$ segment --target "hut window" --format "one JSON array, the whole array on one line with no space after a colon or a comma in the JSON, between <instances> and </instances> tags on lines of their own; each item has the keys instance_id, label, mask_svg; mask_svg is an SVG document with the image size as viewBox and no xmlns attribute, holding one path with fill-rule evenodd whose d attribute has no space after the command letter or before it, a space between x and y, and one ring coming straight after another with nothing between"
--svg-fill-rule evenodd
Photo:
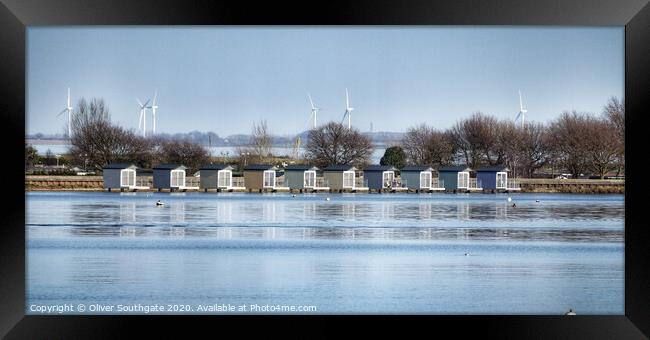
<instances>
[{"instance_id":1,"label":"hut window","mask_svg":"<svg viewBox=\"0 0 650 340\"><path fill-rule=\"evenodd\" d=\"M460 188L468 188L469 186L469 172L459 172L458 175L458 182L457 187Z\"/></svg>"},{"instance_id":2,"label":"hut window","mask_svg":"<svg viewBox=\"0 0 650 340\"><path fill-rule=\"evenodd\" d=\"M505 189L507 186L507 173L505 172L497 172L496 175L496 188Z\"/></svg>"},{"instance_id":3,"label":"hut window","mask_svg":"<svg viewBox=\"0 0 650 340\"><path fill-rule=\"evenodd\" d=\"M431 172L427 171L422 171L424 172L420 172L420 188L430 188L431 186L432 180L432 176Z\"/></svg>"},{"instance_id":4,"label":"hut window","mask_svg":"<svg viewBox=\"0 0 650 340\"><path fill-rule=\"evenodd\" d=\"M129 169L124 169L120 171L120 177L121 177L120 181L120 185L123 186L130 187L135 186L135 170Z\"/></svg>"},{"instance_id":5,"label":"hut window","mask_svg":"<svg viewBox=\"0 0 650 340\"><path fill-rule=\"evenodd\" d=\"M183 170L171 170L171 187L180 187L185 186L185 171Z\"/></svg>"},{"instance_id":6,"label":"hut window","mask_svg":"<svg viewBox=\"0 0 650 340\"><path fill-rule=\"evenodd\" d=\"M316 172L314 171L305 171L304 174L304 187L315 187L316 177Z\"/></svg>"},{"instance_id":7,"label":"hut window","mask_svg":"<svg viewBox=\"0 0 650 340\"><path fill-rule=\"evenodd\" d=\"M382 173L382 177L383 187L388 187L392 186L394 178L394 172L392 171L385 171Z\"/></svg>"},{"instance_id":8,"label":"hut window","mask_svg":"<svg viewBox=\"0 0 650 340\"><path fill-rule=\"evenodd\" d=\"M232 186L232 174L231 170L219 170L218 173L218 187L223 187L227 188Z\"/></svg>"},{"instance_id":9,"label":"hut window","mask_svg":"<svg viewBox=\"0 0 650 340\"><path fill-rule=\"evenodd\" d=\"M265 170L263 174L263 187L269 187L273 188L275 185L275 171L273 170Z\"/></svg>"},{"instance_id":10,"label":"hut window","mask_svg":"<svg viewBox=\"0 0 650 340\"><path fill-rule=\"evenodd\" d=\"M355 179L355 172L353 171L344 171L343 174L343 187L346 188L352 188L354 187Z\"/></svg>"}]
</instances>

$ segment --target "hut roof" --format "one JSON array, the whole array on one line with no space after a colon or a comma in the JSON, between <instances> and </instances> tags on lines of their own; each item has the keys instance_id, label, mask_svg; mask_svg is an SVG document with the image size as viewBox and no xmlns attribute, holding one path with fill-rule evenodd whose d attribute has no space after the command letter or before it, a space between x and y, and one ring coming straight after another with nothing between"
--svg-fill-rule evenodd
<instances>
[{"instance_id":1,"label":"hut roof","mask_svg":"<svg viewBox=\"0 0 650 340\"><path fill-rule=\"evenodd\" d=\"M103 167L103 169L124 169L133 167L134 168L138 168L132 163L112 163Z\"/></svg>"},{"instance_id":2,"label":"hut roof","mask_svg":"<svg viewBox=\"0 0 650 340\"><path fill-rule=\"evenodd\" d=\"M226 164L209 164L201 167L199 170L231 170L234 168L230 165Z\"/></svg>"},{"instance_id":3,"label":"hut roof","mask_svg":"<svg viewBox=\"0 0 650 340\"><path fill-rule=\"evenodd\" d=\"M315 170L319 170L319 168L315 166L309 165L305 165L299 164L301 165L290 165L285 167L284 170L287 171L300 171Z\"/></svg>"},{"instance_id":4,"label":"hut roof","mask_svg":"<svg viewBox=\"0 0 650 340\"><path fill-rule=\"evenodd\" d=\"M470 170L472 169L467 166L445 166L438 168L438 172L455 172L472 171Z\"/></svg>"},{"instance_id":5,"label":"hut roof","mask_svg":"<svg viewBox=\"0 0 650 340\"><path fill-rule=\"evenodd\" d=\"M325 171L345 171L356 170L356 168L354 166L350 165L329 165L322 170Z\"/></svg>"},{"instance_id":6,"label":"hut roof","mask_svg":"<svg viewBox=\"0 0 650 340\"><path fill-rule=\"evenodd\" d=\"M364 171L393 171L397 170L394 166L388 165L370 165L366 167L365 166Z\"/></svg>"},{"instance_id":7,"label":"hut roof","mask_svg":"<svg viewBox=\"0 0 650 340\"><path fill-rule=\"evenodd\" d=\"M423 165L419 165L417 166L406 166L401 169L402 172L415 171L419 172L424 171L431 171L434 169L430 166Z\"/></svg>"},{"instance_id":8,"label":"hut roof","mask_svg":"<svg viewBox=\"0 0 650 340\"><path fill-rule=\"evenodd\" d=\"M252 164L244 167L244 170L253 171L273 170L277 170L278 169L276 166L268 164Z\"/></svg>"},{"instance_id":9,"label":"hut roof","mask_svg":"<svg viewBox=\"0 0 650 340\"><path fill-rule=\"evenodd\" d=\"M509 170L506 166L502 165L498 165L494 166L488 166L482 167L476 170L478 172L496 172L509 171Z\"/></svg>"},{"instance_id":10,"label":"hut roof","mask_svg":"<svg viewBox=\"0 0 650 340\"><path fill-rule=\"evenodd\" d=\"M153 169L158 170L174 170L179 168L186 169L188 168L181 164L169 163L162 163L164 164L159 164L153 167Z\"/></svg>"}]
</instances>

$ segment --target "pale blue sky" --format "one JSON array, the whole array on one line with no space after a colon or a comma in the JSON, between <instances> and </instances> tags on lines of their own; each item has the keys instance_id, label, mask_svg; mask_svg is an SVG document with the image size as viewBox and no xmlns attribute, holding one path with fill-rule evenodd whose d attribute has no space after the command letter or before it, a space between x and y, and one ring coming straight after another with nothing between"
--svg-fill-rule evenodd
<instances>
[{"instance_id":1,"label":"pale blue sky","mask_svg":"<svg viewBox=\"0 0 650 340\"><path fill-rule=\"evenodd\" d=\"M502 118L514 119L519 109L517 90L521 88L528 121L547 121L570 109L600 113L609 96L624 97L624 31L623 27L382 27L359 27L59 27L33 27L28 29L27 58L27 133L64 133L65 115L56 116L65 106L67 86L71 88L73 104L82 96L105 98L114 121L127 128L138 128L139 108L135 98L150 98L158 88L157 132L213 131L221 136L250 132L252 122L266 119L273 134L294 134L310 128L307 91L322 110L318 121L341 120L345 107L345 87L349 89L353 110L352 125L367 132L372 121L375 131L403 131L421 121L445 129L459 119L480 111Z\"/></svg>"}]
</instances>

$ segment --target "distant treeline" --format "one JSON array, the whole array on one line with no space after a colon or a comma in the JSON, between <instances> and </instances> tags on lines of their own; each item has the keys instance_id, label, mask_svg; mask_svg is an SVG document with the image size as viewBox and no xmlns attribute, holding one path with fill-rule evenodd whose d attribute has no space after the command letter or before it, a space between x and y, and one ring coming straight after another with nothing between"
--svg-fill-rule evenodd
<instances>
[{"instance_id":1,"label":"distant treeline","mask_svg":"<svg viewBox=\"0 0 650 340\"><path fill-rule=\"evenodd\" d=\"M610 171L623 172L625 164L625 109L623 101L612 97L600 113L563 112L555 119L547 123L527 121L525 125L508 120L502 120L479 112L458 121L453 127L443 130L423 123L412 126L405 134L381 132L365 134L354 128L350 129L337 122L329 122L293 137L281 137L273 136L265 120L254 124L249 135L234 135L223 139L211 132L206 133L195 131L182 134L158 134L146 137L111 122L108 109L103 100L94 98L89 101L82 98L73 112L69 155L71 164L79 164L100 170L107 164L117 162L132 162L146 169L157 163L181 163L194 170L209 162L227 162L241 167L250 163L291 162L307 162L321 167L333 164L351 164L361 166L368 164L378 139L392 141L381 162L399 167L408 164L438 166L464 164L474 168L486 165L506 165L519 176L532 177L538 170L550 167L554 173L568 172L575 177L585 174L594 174L603 177ZM212 158L206 149L208 145L216 146L223 145L235 146L236 152L232 157ZM293 154L280 157L272 154L272 147L279 145L293 147ZM38 159L26 144L26 167ZM299 159L299 151L304 147L304 159Z\"/></svg>"},{"instance_id":2,"label":"distant treeline","mask_svg":"<svg viewBox=\"0 0 650 340\"><path fill-rule=\"evenodd\" d=\"M411 127L400 140L387 149L381 162L399 168L405 165L428 165L435 168L448 165L466 165L474 169L484 166L504 165L515 171L516 176L532 177L537 172L545 168L552 173L568 172L575 178L588 174L602 177L612 171L622 174L625 164L625 109L623 101L611 97L600 114L573 111L561 113L557 118L547 123L531 122L515 122L476 112L469 117L458 121L453 127L444 130L422 123ZM306 157L315 165L324 165L342 163L362 166L368 163L372 147L369 139L354 129L348 130L333 121L310 131L306 148Z\"/></svg>"},{"instance_id":3,"label":"distant treeline","mask_svg":"<svg viewBox=\"0 0 650 340\"><path fill-rule=\"evenodd\" d=\"M157 133L156 137L164 140L189 141L206 146L221 147L247 145L252 143L254 136L251 134L235 134L223 137L213 132L192 131L184 133ZM394 143L403 137L404 133L398 132L364 132L363 134L369 137L374 144L385 145ZM305 131L293 136L284 136L272 135L270 138L273 146L285 146L293 144L298 136L305 141L309 131ZM26 139L41 140L66 140L67 136L63 134L50 134L36 133L36 134L27 134Z\"/></svg>"}]
</instances>

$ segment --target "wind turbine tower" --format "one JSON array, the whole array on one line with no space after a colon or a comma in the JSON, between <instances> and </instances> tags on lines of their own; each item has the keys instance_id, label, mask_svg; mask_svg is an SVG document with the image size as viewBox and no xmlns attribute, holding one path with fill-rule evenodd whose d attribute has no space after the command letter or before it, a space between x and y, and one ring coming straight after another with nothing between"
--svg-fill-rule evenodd
<instances>
[{"instance_id":1,"label":"wind turbine tower","mask_svg":"<svg viewBox=\"0 0 650 340\"><path fill-rule=\"evenodd\" d=\"M70 88L68 88L67 95L67 105L57 116L57 117L66 112L67 110L68 114L68 138L71 138L71 117L73 109L71 105L70 90Z\"/></svg>"},{"instance_id":2,"label":"wind turbine tower","mask_svg":"<svg viewBox=\"0 0 650 340\"><path fill-rule=\"evenodd\" d=\"M348 90L346 87L346 108L345 112L343 116L342 122L342 124L345 119L346 115L348 119L348 129L351 129L351 112L355 109L351 107L350 107Z\"/></svg>"},{"instance_id":3,"label":"wind turbine tower","mask_svg":"<svg viewBox=\"0 0 650 340\"><path fill-rule=\"evenodd\" d=\"M140 106L140 119L139 128L142 128L143 137L146 137L146 109L150 107L147 106L150 100L147 100L144 105L138 98L136 98L137 101Z\"/></svg>"},{"instance_id":4,"label":"wind turbine tower","mask_svg":"<svg viewBox=\"0 0 650 340\"><path fill-rule=\"evenodd\" d=\"M520 117L521 119L521 125L523 129L525 126L525 115L527 112L527 110L525 108L524 110L523 103L520 89L519 91L519 94L520 110L518 114L515 119L515 123Z\"/></svg>"},{"instance_id":5,"label":"wind turbine tower","mask_svg":"<svg viewBox=\"0 0 650 340\"><path fill-rule=\"evenodd\" d=\"M157 93L157 89L156 88L152 104L149 108L153 109L152 110L153 125L153 129L152 132L155 136L156 130L156 110L158 107L156 104Z\"/></svg>"},{"instance_id":6,"label":"wind turbine tower","mask_svg":"<svg viewBox=\"0 0 650 340\"><path fill-rule=\"evenodd\" d=\"M311 106L311 116L313 116L313 128L315 129L317 126L317 112L321 110L320 108L316 107L315 106L311 97L309 93L308 92L308 96Z\"/></svg>"}]
</instances>

